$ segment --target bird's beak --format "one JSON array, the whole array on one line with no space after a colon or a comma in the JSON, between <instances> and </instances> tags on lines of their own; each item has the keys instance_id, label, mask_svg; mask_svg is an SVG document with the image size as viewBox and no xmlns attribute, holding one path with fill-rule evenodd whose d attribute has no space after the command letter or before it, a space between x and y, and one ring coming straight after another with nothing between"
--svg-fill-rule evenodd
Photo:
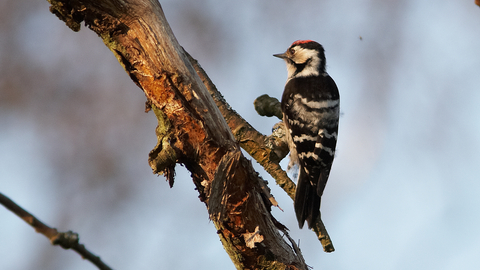
<instances>
[{"instance_id":1,"label":"bird's beak","mask_svg":"<svg viewBox=\"0 0 480 270\"><path fill-rule=\"evenodd\" d=\"M274 54L273 56L284 59L287 58L288 58L286 52L285 53L279 54Z\"/></svg>"}]
</instances>

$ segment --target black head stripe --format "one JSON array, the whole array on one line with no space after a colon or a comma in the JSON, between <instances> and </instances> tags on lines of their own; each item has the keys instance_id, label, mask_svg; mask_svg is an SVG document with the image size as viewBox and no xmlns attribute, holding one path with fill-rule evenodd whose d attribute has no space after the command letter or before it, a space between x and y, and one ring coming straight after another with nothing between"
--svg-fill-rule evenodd
<instances>
[{"instance_id":1,"label":"black head stripe","mask_svg":"<svg viewBox=\"0 0 480 270\"><path fill-rule=\"evenodd\" d=\"M306 66L311 62L311 58L307 59L304 63L298 64L293 62L293 61L291 62L295 65L296 69L295 73L292 75L294 76L296 75L305 69Z\"/></svg>"}]
</instances>

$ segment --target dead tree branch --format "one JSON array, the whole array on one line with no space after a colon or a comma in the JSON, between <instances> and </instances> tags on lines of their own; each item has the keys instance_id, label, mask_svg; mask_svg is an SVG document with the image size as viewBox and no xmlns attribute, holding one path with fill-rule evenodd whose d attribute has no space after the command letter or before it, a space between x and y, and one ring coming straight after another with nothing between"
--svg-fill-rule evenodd
<instances>
[{"instance_id":1,"label":"dead tree branch","mask_svg":"<svg viewBox=\"0 0 480 270\"><path fill-rule=\"evenodd\" d=\"M35 231L47 237L50 241L52 245L59 245L65 249L73 249L85 259L91 262L101 270L111 270L111 268L107 265L97 256L86 249L84 245L79 243L79 238L78 234L71 231L65 232L58 232L57 229L49 227L14 202L6 196L0 193L0 203L9 210L18 216L35 229Z\"/></svg>"},{"instance_id":2,"label":"dead tree branch","mask_svg":"<svg viewBox=\"0 0 480 270\"><path fill-rule=\"evenodd\" d=\"M295 183L290 179L284 170L280 167L279 163L288 153L288 147L285 141L282 137L284 136L283 124L277 124L276 131L270 136L265 136L257 131L228 104L196 60L187 54L187 56L210 93L223 116L226 120L236 139L244 150L248 152L275 180L278 185L294 200L296 187ZM265 116L276 116L281 119L280 102L276 99L265 95L255 101L255 109L265 112ZM332 252L335 250L330 237L320 216L318 217L312 229L321 243L325 252Z\"/></svg>"},{"instance_id":3,"label":"dead tree branch","mask_svg":"<svg viewBox=\"0 0 480 270\"><path fill-rule=\"evenodd\" d=\"M216 227L225 249L238 269L307 269L299 250L285 240L280 232L286 233L286 228L273 218L270 213L271 203L270 196L261 184L263 182L254 171L250 162L245 159L228 125L187 57L175 38L166 20L160 5L157 0L83 0L48 0L52 5L51 10L73 30L78 31L82 22L99 35L107 46L114 54L134 82L143 90L159 121L157 130L158 144L150 154L149 160L154 172L164 172L172 185L175 163L182 163L191 173L201 199L207 206L211 218Z\"/></svg>"}]
</instances>

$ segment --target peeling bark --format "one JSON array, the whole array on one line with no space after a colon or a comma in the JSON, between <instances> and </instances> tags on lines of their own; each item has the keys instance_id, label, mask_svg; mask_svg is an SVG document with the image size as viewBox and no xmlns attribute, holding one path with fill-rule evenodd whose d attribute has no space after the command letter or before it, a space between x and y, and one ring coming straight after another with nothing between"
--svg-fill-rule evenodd
<instances>
[{"instance_id":1,"label":"peeling bark","mask_svg":"<svg viewBox=\"0 0 480 270\"><path fill-rule=\"evenodd\" d=\"M262 184L262 180L242 154L239 146L225 120L181 47L174 36L166 20L160 5L156 0L128 0L124 1L112 0L66 0L60 1L48 0L52 4L51 10L73 30L78 32L82 21L102 38L107 47L112 51L133 81L143 90L159 121L157 129L158 144L150 154L149 161L154 171L166 173L171 185L173 185L173 169L176 163L184 164L191 174L202 201L206 203L210 215L225 249L238 269L308 269L298 248L288 235L285 227L275 220L271 213L271 196Z\"/></svg>"}]
</instances>

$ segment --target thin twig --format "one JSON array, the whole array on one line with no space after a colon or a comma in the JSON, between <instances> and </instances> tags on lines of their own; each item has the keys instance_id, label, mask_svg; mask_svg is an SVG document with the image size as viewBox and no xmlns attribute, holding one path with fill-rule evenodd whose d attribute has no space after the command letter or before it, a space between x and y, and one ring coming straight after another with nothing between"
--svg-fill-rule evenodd
<instances>
[{"instance_id":1,"label":"thin twig","mask_svg":"<svg viewBox=\"0 0 480 270\"><path fill-rule=\"evenodd\" d=\"M101 270L110 270L112 269L103 262L100 258L89 251L83 246L85 245L79 243L79 238L78 234L71 231L65 232L58 232L57 229L50 227L39 220L31 214L18 205L13 201L6 196L0 193L0 203L4 206L9 210L18 216L31 226L35 228L35 231L42 234L47 237L50 241L52 245L59 245L65 249L72 249L81 255L85 259L91 262L95 265Z\"/></svg>"}]
</instances>

